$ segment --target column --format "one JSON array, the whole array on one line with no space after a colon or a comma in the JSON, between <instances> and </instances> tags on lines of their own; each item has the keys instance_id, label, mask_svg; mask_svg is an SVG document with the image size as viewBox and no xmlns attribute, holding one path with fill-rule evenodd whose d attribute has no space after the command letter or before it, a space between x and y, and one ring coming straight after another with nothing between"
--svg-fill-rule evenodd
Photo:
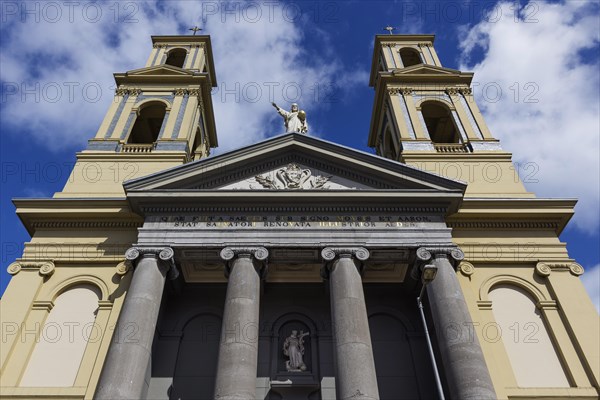
<instances>
[{"instance_id":1,"label":"column","mask_svg":"<svg viewBox=\"0 0 600 400\"><path fill-rule=\"evenodd\" d=\"M105 361L94 399L145 399L149 383L151 356L151 348L154 336L166 275L169 270L176 271L173 259L174 253L172 249L168 248L130 248L126 253L126 258L130 263L137 262L134 272L115 330L112 342Z\"/></svg>"},{"instance_id":2,"label":"column","mask_svg":"<svg viewBox=\"0 0 600 400\"><path fill-rule=\"evenodd\" d=\"M464 255L460 249L451 247L439 248L419 248L416 253L418 261L422 264L429 262L437 266L437 276L427 287L427 294L447 382L451 398L466 400L471 399L476 400L491 399L497 399L491 379L473 324L471 317L453 266L450 261L456 262L464 259Z\"/></svg>"},{"instance_id":3,"label":"column","mask_svg":"<svg viewBox=\"0 0 600 400\"><path fill-rule=\"evenodd\" d=\"M379 399L379 395L372 347L367 314L360 271L362 262L369 258L369 250L359 247L354 248L324 248L321 254L326 263L324 271L330 282L331 310L335 345L336 367L336 384L340 400L352 399L354 400Z\"/></svg>"},{"instance_id":4,"label":"column","mask_svg":"<svg viewBox=\"0 0 600 400\"><path fill-rule=\"evenodd\" d=\"M220 400L251 400L255 398L256 379L257 375L260 293L260 279L266 269L264 261L268 258L268 250L262 247L226 247L221 252L221 258L226 261L226 275L228 282L223 319L214 398Z\"/></svg>"}]
</instances>

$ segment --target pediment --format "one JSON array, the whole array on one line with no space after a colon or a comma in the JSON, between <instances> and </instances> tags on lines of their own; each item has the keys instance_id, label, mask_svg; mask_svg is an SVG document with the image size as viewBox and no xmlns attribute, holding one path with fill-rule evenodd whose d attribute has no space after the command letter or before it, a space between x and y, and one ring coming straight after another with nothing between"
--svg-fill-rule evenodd
<instances>
[{"instance_id":1,"label":"pediment","mask_svg":"<svg viewBox=\"0 0 600 400\"><path fill-rule=\"evenodd\" d=\"M454 75L461 74L461 71L452 69L434 66L422 64L418 64L407 68L397 69L393 71L394 75L418 74L437 75Z\"/></svg>"},{"instance_id":2,"label":"pediment","mask_svg":"<svg viewBox=\"0 0 600 400\"><path fill-rule=\"evenodd\" d=\"M448 179L384 158L342 146L317 138L300 134L284 134L256 144L210 158L186 164L145 177L126 182L124 186L127 193L136 192L159 191L163 192L192 191L242 191L281 192L300 191L304 192L397 190L416 191L464 192L466 185L461 182Z\"/></svg>"},{"instance_id":3,"label":"pediment","mask_svg":"<svg viewBox=\"0 0 600 400\"><path fill-rule=\"evenodd\" d=\"M137 76L164 76L168 75L173 76L188 76L192 75L192 73L181 68L176 67L168 65L161 65L157 66L147 67L129 71L125 74L130 77Z\"/></svg>"}]
</instances>

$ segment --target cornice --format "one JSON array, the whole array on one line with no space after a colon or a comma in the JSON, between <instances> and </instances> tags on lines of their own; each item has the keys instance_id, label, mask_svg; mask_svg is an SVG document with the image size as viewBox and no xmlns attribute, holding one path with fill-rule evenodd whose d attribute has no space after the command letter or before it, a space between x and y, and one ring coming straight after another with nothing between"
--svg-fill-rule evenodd
<instances>
[{"instance_id":1,"label":"cornice","mask_svg":"<svg viewBox=\"0 0 600 400\"><path fill-rule=\"evenodd\" d=\"M46 199L13 199L13 203L17 208L16 212L29 233L33 235L38 228L49 229L89 229L120 228L135 229L143 224L143 219L133 212L125 198L50 198Z\"/></svg>"}]
</instances>

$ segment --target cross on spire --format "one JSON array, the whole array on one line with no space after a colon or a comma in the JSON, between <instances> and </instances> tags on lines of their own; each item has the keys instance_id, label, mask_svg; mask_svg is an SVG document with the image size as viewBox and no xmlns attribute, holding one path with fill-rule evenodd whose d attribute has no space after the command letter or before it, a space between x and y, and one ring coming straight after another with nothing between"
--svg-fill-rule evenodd
<instances>
[{"instance_id":1,"label":"cross on spire","mask_svg":"<svg viewBox=\"0 0 600 400\"><path fill-rule=\"evenodd\" d=\"M390 35L392 35L394 30L398 28L393 27L389 25L385 27L384 30L388 31Z\"/></svg>"},{"instance_id":2,"label":"cross on spire","mask_svg":"<svg viewBox=\"0 0 600 400\"><path fill-rule=\"evenodd\" d=\"M202 29L196 26L193 26L195 27L189 29L189 30L193 31L193 35L195 36L197 32L202 30Z\"/></svg>"}]
</instances>

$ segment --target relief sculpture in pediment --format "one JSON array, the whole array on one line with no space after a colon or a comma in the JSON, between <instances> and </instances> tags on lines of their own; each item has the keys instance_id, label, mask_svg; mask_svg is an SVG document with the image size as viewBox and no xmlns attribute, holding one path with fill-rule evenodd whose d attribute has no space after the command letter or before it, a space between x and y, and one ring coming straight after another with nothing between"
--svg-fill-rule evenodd
<instances>
[{"instance_id":1,"label":"relief sculpture in pediment","mask_svg":"<svg viewBox=\"0 0 600 400\"><path fill-rule=\"evenodd\" d=\"M285 167L277 170L273 177L266 175L258 175L254 177L256 181L265 188L272 189L326 189L325 184L330 180L331 176L320 176L322 175L313 176L310 169L302 169L298 164L292 163Z\"/></svg>"}]
</instances>

